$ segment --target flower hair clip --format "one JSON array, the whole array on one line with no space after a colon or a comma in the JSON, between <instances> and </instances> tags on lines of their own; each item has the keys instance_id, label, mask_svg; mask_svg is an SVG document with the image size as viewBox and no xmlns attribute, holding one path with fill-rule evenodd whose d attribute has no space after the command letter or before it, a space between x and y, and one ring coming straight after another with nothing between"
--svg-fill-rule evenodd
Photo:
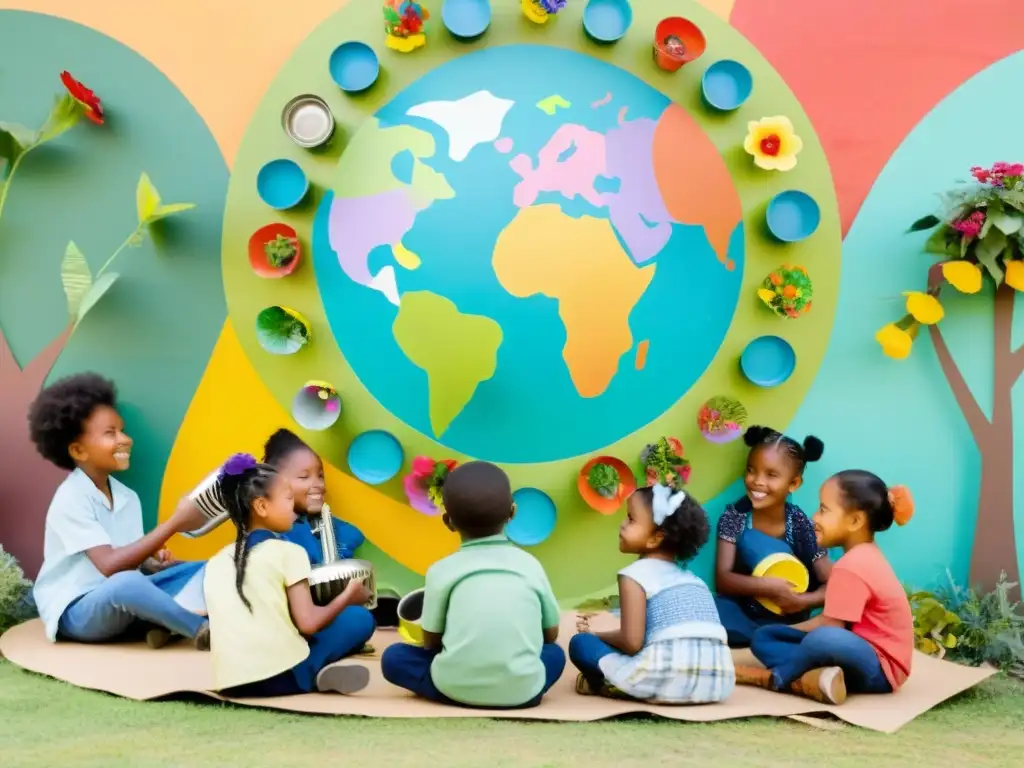
<instances>
[{"instance_id":1,"label":"flower hair clip","mask_svg":"<svg viewBox=\"0 0 1024 768\"><path fill-rule=\"evenodd\" d=\"M252 454L246 453L236 453L227 459L222 467L220 475L222 478L226 476L238 476L256 467L258 462Z\"/></svg>"}]
</instances>

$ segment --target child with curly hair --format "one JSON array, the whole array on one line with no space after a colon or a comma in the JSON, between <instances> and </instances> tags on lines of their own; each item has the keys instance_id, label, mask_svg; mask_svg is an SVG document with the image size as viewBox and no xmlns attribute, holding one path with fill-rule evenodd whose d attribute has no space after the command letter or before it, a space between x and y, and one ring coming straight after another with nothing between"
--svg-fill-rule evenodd
<instances>
[{"instance_id":1,"label":"child with curly hair","mask_svg":"<svg viewBox=\"0 0 1024 768\"><path fill-rule=\"evenodd\" d=\"M801 443L768 427L752 426L745 431L744 440L749 449L744 476L746 496L727 507L718 521L715 572L716 605L727 632L730 648L748 647L755 629L768 624L792 624L807 620L811 611L824 603L824 588L832 566L826 551L816 542L813 528L807 515L788 499L802 484L805 465L821 458L825 446L817 437L809 436ZM809 588L804 594L794 592L791 583L779 578L754 576L753 571L765 551L792 553L809 571ZM774 613L762 604L762 599L775 604L781 613Z\"/></svg>"},{"instance_id":2,"label":"child with curly hair","mask_svg":"<svg viewBox=\"0 0 1024 768\"><path fill-rule=\"evenodd\" d=\"M664 704L718 703L730 695L736 682L733 661L711 592L703 581L684 567L708 540L710 527L704 509L687 493L662 485L637 489L627 501L627 516L619 528L619 551L639 556L636 561L619 572L620 628L611 631L576 634L569 643L569 657L580 672L575 686L578 694L629 698Z\"/></svg>"},{"instance_id":3,"label":"child with curly hair","mask_svg":"<svg viewBox=\"0 0 1024 768\"><path fill-rule=\"evenodd\" d=\"M235 454L222 467L220 481L230 518L236 527L236 539L207 562L204 591L211 624L215 689L232 698L284 696L316 691L349 694L365 688L369 680L368 668L358 665L342 665L335 662L358 651L374 633L374 618L363 606L371 594L361 580L352 579L340 595L322 607L313 602L309 582L311 563L302 547L281 537L295 523L294 498L289 481L268 464L260 464L249 454Z\"/></svg>"},{"instance_id":4,"label":"child with curly hair","mask_svg":"<svg viewBox=\"0 0 1024 768\"><path fill-rule=\"evenodd\" d=\"M860 469L839 472L825 482L820 491L820 505L812 520L818 541L822 547L840 547L845 551L835 564L826 588L823 613L795 626L764 626L754 633L750 650L768 669L741 668L737 671L739 682L804 696L825 703L842 704L848 693L887 693L897 691L909 677L914 647L913 615L904 589L875 540L875 534L908 522L913 514L913 502L908 490L901 486L887 487L877 475Z\"/></svg>"},{"instance_id":5,"label":"child with curly hair","mask_svg":"<svg viewBox=\"0 0 1024 768\"><path fill-rule=\"evenodd\" d=\"M83 373L61 379L40 392L28 411L31 438L42 457L71 473L57 489L46 515L43 564L33 589L34 598L48 638L100 643L121 638L133 625L150 624L151 645L161 645L171 633L193 639L198 649L209 649L209 629L205 618L182 607L152 579L173 562L163 546L174 535L201 525L202 513L187 499L182 499L172 517L145 534L140 497L112 476L129 468L133 443L118 412L115 384L94 373Z\"/></svg>"}]
</instances>

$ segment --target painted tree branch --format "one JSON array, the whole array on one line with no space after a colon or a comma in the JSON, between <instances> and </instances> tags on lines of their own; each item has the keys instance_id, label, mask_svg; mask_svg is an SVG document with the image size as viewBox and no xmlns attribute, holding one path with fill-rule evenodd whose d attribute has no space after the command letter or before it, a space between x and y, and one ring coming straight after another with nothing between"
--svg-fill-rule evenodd
<instances>
[{"instance_id":1,"label":"painted tree branch","mask_svg":"<svg viewBox=\"0 0 1024 768\"><path fill-rule=\"evenodd\" d=\"M937 324L928 326L939 362L945 377L964 416L975 440L976 444L981 445L987 432L992 427L977 401L971 392L948 347Z\"/></svg>"}]
</instances>

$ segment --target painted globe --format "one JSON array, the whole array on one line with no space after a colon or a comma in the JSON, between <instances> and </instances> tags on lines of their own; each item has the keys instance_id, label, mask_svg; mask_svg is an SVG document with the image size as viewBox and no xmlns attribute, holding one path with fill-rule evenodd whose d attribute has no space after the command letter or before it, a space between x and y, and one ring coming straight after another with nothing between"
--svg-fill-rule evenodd
<instances>
[{"instance_id":1,"label":"painted globe","mask_svg":"<svg viewBox=\"0 0 1024 768\"><path fill-rule=\"evenodd\" d=\"M484 460L516 463L554 461L601 448L643 427L677 402L706 371L730 326L740 288L744 247L737 193L719 155L683 110L634 75L589 56L554 47L512 45L483 50L442 64L405 89L365 121L349 142L315 216L313 246L317 282L331 328L346 361L372 396L402 422L453 449ZM689 154L688 166L721 170L685 179L672 168L681 150ZM691 147L678 146L691 124L698 134ZM695 151L710 155L694 164Z\"/></svg>"}]
</instances>

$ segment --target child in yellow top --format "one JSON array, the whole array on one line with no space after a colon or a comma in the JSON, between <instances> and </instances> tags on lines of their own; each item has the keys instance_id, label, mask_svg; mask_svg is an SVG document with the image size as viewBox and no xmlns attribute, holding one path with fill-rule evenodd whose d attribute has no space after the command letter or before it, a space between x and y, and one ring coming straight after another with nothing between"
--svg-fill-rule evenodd
<instances>
[{"instance_id":1,"label":"child in yellow top","mask_svg":"<svg viewBox=\"0 0 1024 768\"><path fill-rule=\"evenodd\" d=\"M223 465L221 482L228 511L237 529L237 541L214 556L207 564L204 589L210 624L215 689L230 697L269 697L321 691L353 693L367 686L370 672L363 666L334 664L359 650L374 632L374 619L362 605L371 595L361 582L352 580L341 595L322 608L313 602L308 581L312 569L304 548L279 537L295 523L294 499L289 482L268 465L260 464L249 454L236 454Z\"/></svg>"}]
</instances>

